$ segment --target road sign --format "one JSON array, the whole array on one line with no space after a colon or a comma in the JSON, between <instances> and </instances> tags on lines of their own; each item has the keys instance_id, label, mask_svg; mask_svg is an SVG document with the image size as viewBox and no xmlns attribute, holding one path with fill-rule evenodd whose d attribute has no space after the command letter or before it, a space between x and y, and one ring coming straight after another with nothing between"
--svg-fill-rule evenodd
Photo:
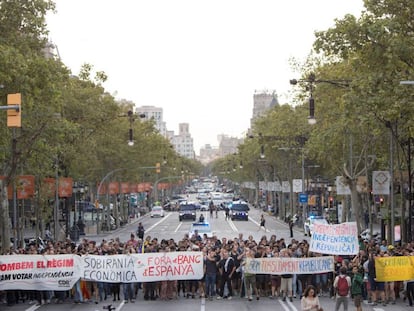
<instances>
[{"instance_id":1,"label":"road sign","mask_svg":"<svg viewBox=\"0 0 414 311\"><path fill-rule=\"evenodd\" d=\"M308 203L308 195L304 193L300 193L299 196L299 202L302 203Z\"/></svg>"}]
</instances>

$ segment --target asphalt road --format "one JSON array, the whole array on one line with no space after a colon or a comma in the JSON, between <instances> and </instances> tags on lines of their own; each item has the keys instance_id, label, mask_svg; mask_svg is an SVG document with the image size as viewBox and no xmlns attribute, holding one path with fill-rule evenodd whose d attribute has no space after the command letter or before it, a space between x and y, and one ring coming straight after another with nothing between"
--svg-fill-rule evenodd
<instances>
[{"instance_id":1,"label":"asphalt road","mask_svg":"<svg viewBox=\"0 0 414 311\"><path fill-rule=\"evenodd\" d=\"M74 304L71 300L59 305L53 303L39 306L30 305L26 302L11 306L0 304L0 310L21 311L67 310L86 311L104 310L103 307L112 304L116 311L127 311L139 309L143 311L164 310L164 309L184 311L204 310L219 310L224 308L228 311L254 310L258 311L271 309L289 311L301 310L299 297L285 303L279 299L271 299L262 296L259 301L255 300L251 302L244 298L235 297L231 300L216 300L210 301L203 298L188 299L181 297L177 299L166 301L159 300L153 301L144 301L141 290L135 303L125 303L121 301L112 302L111 298L98 304L90 303ZM266 230L259 228L259 221L262 210L252 209L249 216L249 221L237 221L225 220L224 212L220 212L217 218L210 218L209 212L203 212L206 220L210 222L213 230L218 238L233 238L242 233L245 239L251 234L257 241L264 235L276 234L278 239L284 237L289 243L290 237L288 225L265 213L266 223ZM113 232L100 235L88 236L86 238L98 241L118 237L123 241L128 240L131 233L136 231L138 221L142 222L146 230L146 235L160 239L181 239L190 229L191 221L179 221L177 212L167 212L164 218L151 218L147 215L133 221L128 225ZM399 299L396 305L373 307L364 303L363 310L386 311L407 310L406 303ZM335 301L327 297L319 297L324 310L334 310ZM294 228L294 238L301 240L310 238L304 236L302 228ZM349 310L356 309L350 300Z\"/></svg>"}]
</instances>

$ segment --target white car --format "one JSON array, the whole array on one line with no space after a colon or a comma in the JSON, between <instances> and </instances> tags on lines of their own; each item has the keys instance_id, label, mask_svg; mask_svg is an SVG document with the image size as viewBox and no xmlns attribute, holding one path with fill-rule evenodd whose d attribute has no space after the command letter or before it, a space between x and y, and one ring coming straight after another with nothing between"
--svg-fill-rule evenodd
<instances>
[{"instance_id":1,"label":"white car","mask_svg":"<svg viewBox=\"0 0 414 311\"><path fill-rule=\"evenodd\" d=\"M205 221L203 222L196 222L191 224L191 226L189 234L190 238L194 235L196 230L197 230L198 235L202 238L205 233L209 239L210 238L213 237L213 232L211 231L211 227L209 223Z\"/></svg>"},{"instance_id":2,"label":"white car","mask_svg":"<svg viewBox=\"0 0 414 311\"><path fill-rule=\"evenodd\" d=\"M322 224L328 224L327 220L322 216L311 216L307 218L307 219L304 223L304 233L305 237L307 235L311 236L313 232L313 227L315 223Z\"/></svg>"},{"instance_id":3,"label":"white car","mask_svg":"<svg viewBox=\"0 0 414 311\"><path fill-rule=\"evenodd\" d=\"M154 206L151 211L150 216L151 218L156 217L164 217L164 211L162 207L160 206Z\"/></svg>"},{"instance_id":4,"label":"white car","mask_svg":"<svg viewBox=\"0 0 414 311\"><path fill-rule=\"evenodd\" d=\"M209 207L210 201L201 201L199 202L200 206L200 211L209 211Z\"/></svg>"}]
</instances>

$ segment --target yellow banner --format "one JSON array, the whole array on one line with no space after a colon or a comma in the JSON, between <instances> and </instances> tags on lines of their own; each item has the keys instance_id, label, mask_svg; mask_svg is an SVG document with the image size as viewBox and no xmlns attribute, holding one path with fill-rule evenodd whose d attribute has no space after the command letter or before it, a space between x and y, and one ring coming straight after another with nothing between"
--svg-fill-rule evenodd
<instances>
[{"instance_id":1,"label":"yellow banner","mask_svg":"<svg viewBox=\"0 0 414 311\"><path fill-rule=\"evenodd\" d=\"M375 258L376 280L380 282L401 281L409 280L414 278L414 256L396 256L390 257Z\"/></svg>"}]
</instances>

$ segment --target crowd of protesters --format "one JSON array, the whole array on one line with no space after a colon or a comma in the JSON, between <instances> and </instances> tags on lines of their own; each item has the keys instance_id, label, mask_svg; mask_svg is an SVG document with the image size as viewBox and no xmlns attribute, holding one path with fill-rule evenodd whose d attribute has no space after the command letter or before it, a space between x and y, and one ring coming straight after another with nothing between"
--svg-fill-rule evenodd
<instances>
[{"instance_id":1,"label":"crowd of protesters","mask_svg":"<svg viewBox=\"0 0 414 311\"><path fill-rule=\"evenodd\" d=\"M265 298L287 300L302 299L302 310L310 310L305 306L318 304L317 310L322 310L318 300L312 297L326 296L337 299L337 310L340 303L348 304L348 300L353 299L357 310L361 310L361 302L365 300L373 305L380 304L394 304L397 299L404 299L409 306L413 306L414 280L403 282L377 282L375 274L375 258L383 256L414 256L414 243L403 246L388 245L386 241L379 242L360 240L360 250L357 256L335 256L335 271L321 274L289 274L281 275L251 274L244 271L244 265L247 258L274 257L286 257L303 258L323 255L310 252L307 239L300 241L292 238L287 241L283 238L278 239L275 235L264 235L257 241L251 235L246 238L241 234L234 238L200 236L197 232L192 236L185 235L181 240L167 239L158 239L149 235L144 235L143 227L136 231L139 237L132 232L128 241L122 241L118 239L97 241L84 239L78 246L69 240L65 242L50 242L41 250L33 243L27 248L9 252L9 255L18 254L75 254L84 255L88 254L101 255L159 252L190 251L202 251L204 256L204 276L201 280L147 282L143 283L108 283L79 280L70 291L12 290L0 292L1 303L11 305L19 303L41 304L71 302L78 303L97 303L107 301L118 301L122 298L125 303L133 303L140 297L145 300L166 300L182 298L188 299L203 298L210 300L215 299L231 299L237 296L251 301ZM345 298L339 297L335 287L338 282L335 278L342 274L350 276L350 292Z\"/></svg>"}]
</instances>

